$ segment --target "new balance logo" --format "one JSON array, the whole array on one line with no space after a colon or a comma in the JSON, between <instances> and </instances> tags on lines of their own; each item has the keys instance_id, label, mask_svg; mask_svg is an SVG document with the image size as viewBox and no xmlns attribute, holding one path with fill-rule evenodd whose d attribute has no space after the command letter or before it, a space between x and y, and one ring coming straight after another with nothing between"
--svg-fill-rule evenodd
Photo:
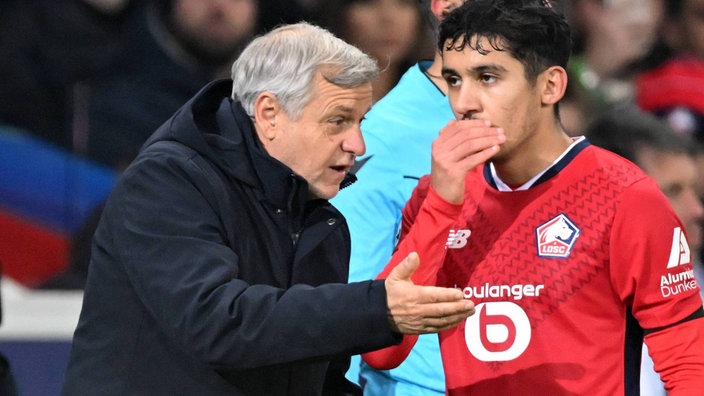
<instances>
[{"instance_id":1,"label":"new balance logo","mask_svg":"<svg viewBox=\"0 0 704 396\"><path fill-rule=\"evenodd\" d=\"M471 230L465 229L461 229L459 230L450 230L446 245L449 249L458 249L463 247L467 245L467 240L471 234Z\"/></svg>"},{"instance_id":2,"label":"new balance logo","mask_svg":"<svg viewBox=\"0 0 704 396\"><path fill-rule=\"evenodd\" d=\"M691 261L690 249L684 232L680 227L674 227L672 245L667 267L669 269L673 268L679 265L689 264Z\"/></svg>"}]
</instances>

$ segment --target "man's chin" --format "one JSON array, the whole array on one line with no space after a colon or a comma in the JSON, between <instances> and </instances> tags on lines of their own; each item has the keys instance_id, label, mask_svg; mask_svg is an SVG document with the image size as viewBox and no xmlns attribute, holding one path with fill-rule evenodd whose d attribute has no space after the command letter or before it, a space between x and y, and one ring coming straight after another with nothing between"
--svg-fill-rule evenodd
<instances>
[{"instance_id":1,"label":"man's chin","mask_svg":"<svg viewBox=\"0 0 704 396\"><path fill-rule=\"evenodd\" d=\"M317 188L312 188L309 193L309 199L323 199L327 200L331 199L336 196L339 192L339 185L334 186L327 186L323 189Z\"/></svg>"}]
</instances>

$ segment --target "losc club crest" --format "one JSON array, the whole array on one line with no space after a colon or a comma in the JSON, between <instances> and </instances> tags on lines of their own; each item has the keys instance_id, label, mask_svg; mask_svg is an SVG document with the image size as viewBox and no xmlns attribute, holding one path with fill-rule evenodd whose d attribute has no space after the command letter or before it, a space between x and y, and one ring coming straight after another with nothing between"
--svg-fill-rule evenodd
<instances>
[{"instance_id":1,"label":"losc club crest","mask_svg":"<svg viewBox=\"0 0 704 396\"><path fill-rule=\"evenodd\" d=\"M568 257L573 246L580 233L580 229L564 214L560 214L542 225L536 228L537 245L538 249L538 256L543 257L564 258Z\"/></svg>"}]
</instances>

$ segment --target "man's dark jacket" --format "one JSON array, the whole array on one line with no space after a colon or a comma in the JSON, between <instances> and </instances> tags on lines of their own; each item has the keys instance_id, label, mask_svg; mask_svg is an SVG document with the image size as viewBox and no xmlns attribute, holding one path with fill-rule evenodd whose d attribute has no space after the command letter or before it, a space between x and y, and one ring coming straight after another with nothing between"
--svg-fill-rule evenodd
<instances>
[{"instance_id":1,"label":"man's dark jacket","mask_svg":"<svg viewBox=\"0 0 704 396\"><path fill-rule=\"evenodd\" d=\"M154 133L132 165L125 171L107 203L95 235L83 307L74 339L63 394L80 396L97 395L259 395L334 395L357 390L344 377L350 355L387 346L400 340L389 326L383 280L346 284L350 246L348 226L341 214L325 200L307 201L307 182L264 151L256 138L251 122L239 104L229 99L231 81L218 81L206 87Z\"/></svg>"}]
</instances>

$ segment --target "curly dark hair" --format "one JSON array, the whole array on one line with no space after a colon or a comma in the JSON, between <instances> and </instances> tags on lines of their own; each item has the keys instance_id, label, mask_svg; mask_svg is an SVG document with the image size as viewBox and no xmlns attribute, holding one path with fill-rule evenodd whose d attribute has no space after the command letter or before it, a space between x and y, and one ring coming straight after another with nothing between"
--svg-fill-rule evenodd
<instances>
[{"instance_id":1,"label":"curly dark hair","mask_svg":"<svg viewBox=\"0 0 704 396\"><path fill-rule=\"evenodd\" d=\"M441 23L437 46L441 51L452 50L462 50L467 46L481 53L486 53L489 49L481 47L478 38L486 38L494 50L508 52L524 65L527 80L533 82L541 72L554 65L565 67L568 62L572 46L570 27L564 15L549 3L542 0L474 0L466 2L447 16Z\"/></svg>"}]
</instances>

